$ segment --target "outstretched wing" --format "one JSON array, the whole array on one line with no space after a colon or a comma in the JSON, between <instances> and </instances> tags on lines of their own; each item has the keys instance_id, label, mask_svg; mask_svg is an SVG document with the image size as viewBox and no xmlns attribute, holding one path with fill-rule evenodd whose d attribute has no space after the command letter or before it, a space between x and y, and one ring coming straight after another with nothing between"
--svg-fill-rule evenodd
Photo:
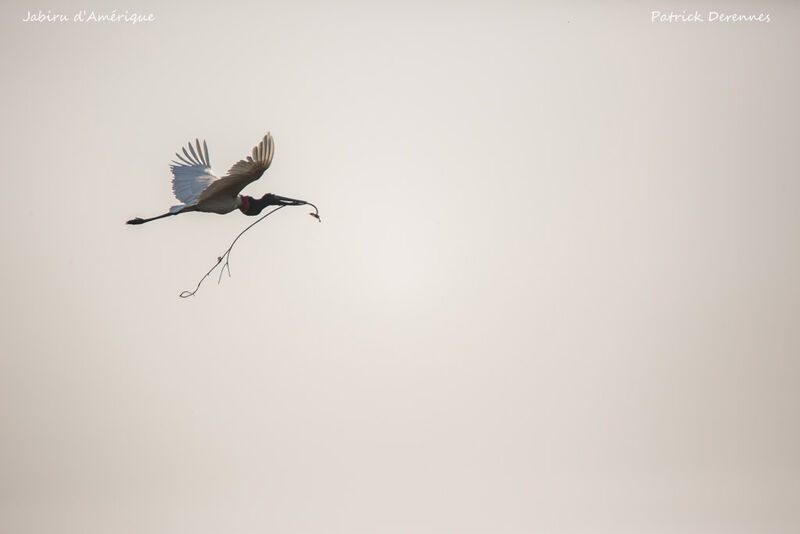
<instances>
[{"instance_id":1,"label":"outstretched wing","mask_svg":"<svg viewBox=\"0 0 800 534\"><path fill-rule=\"evenodd\" d=\"M200 145L199 140L195 140L196 149L190 142L188 148L183 148L183 154L175 153L179 161L173 161L170 167L173 175L173 191L176 198L185 204L189 205L196 204L202 192L208 188L211 184L219 179L211 170L207 146L205 141Z\"/></svg>"},{"instance_id":2,"label":"outstretched wing","mask_svg":"<svg viewBox=\"0 0 800 534\"><path fill-rule=\"evenodd\" d=\"M234 164L225 176L210 183L207 188L203 190L197 200L200 202L218 194L225 194L235 197L246 186L259 178L270 166L274 153L274 142L271 134L267 133L261 142L253 148L252 155Z\"/></svg>"}]
</instances>

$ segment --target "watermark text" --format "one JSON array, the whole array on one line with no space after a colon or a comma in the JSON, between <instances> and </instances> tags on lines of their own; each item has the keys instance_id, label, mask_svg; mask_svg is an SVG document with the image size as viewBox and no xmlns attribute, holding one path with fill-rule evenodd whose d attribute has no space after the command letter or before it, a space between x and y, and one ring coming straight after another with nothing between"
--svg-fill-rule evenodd
<instances>
[{"instance_id":1,"label":"watermark text","mask_svg":"<svg viewBox=\"0 0 800 534\"><path fill-rule=\"evenodd\" d=\"M33 11L28 10L21 22L32 23L54 24L65 23L103 23L126 24L135 24L152 22L156 21L154 13L141 13L124 10L101 11L93 10L80 10L70 13L37 10Z\"/></svg>"},{"instance_id":2,"label":"watermark text","mask_svg":"<svg viewBox=\"0 0 800 534\"><path fill-rule=\"evenodd\" d=\"M747 22L766 23L770 22L770 14L765 12L755 13L729 13L711 10L707 11L688 11L684 10L679 12L673 11L666 12L651 10L651 23L701 23L705 22L718 23L740 23Z\"/></svg>"}]
</instances>

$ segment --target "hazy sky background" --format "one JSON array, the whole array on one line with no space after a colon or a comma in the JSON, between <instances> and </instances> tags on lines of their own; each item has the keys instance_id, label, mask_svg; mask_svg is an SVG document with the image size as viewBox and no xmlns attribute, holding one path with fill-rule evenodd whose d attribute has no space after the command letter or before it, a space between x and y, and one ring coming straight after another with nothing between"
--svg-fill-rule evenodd
<instances>
[{"instance_id":1,"label":"hazy sky background","mask_svg":"<svg viewBox=\"0 0 800 534\"><path fill-rule=\"evenodd\" d=\"M198 2L11 2L0 8L3 209L0 214L2 320L0 326L0 533L621 533L796 532L800 519L800 213L797 157L800 119L800 9L796 2L346 2L223 2L213 8ZM189 139L206 139L218 174L246 155L268 130L277 141L273 166L246 194L274 193L311 200L321 208L322 225L300 208L286 208L247 233L233 250L231 280L208 280L194 299L180 300L252 218L193 213L134 227L122 224L131 217L159 215L173 205L168 162ZM150 24L22 23L29 9L72 14L79 10L155 13ZM652 9L770 13L770 23L652 24Z\"/></svg>"}]
</instances>

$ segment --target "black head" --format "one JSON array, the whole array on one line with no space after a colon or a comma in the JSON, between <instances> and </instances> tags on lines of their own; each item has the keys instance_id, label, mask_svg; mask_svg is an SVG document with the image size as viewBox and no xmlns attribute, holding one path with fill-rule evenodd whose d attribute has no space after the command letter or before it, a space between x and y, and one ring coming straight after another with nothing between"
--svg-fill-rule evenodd
<instances>
[{"instance_id":1,"label":"black head","mask_svg":"<svg viewBox=\"0 0 800 534\"><path fill-rule=\"evenodd\" d=\"M282 204L274 194L268 193L259 199L248 196L241 196L241 204L239 208L245 215L252 216L259 215L265 207L273 205L278 205Z\"/></svg>"}]
</instances>

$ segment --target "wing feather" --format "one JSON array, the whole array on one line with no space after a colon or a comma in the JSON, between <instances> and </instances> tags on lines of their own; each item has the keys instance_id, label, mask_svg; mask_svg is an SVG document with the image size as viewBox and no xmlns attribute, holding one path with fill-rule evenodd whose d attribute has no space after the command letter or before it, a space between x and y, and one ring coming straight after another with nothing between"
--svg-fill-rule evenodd
<instances>
[{"instance_id":1,"label":"wing feather","mask_svg":"<svg viewBox=\"0 0 800 534\"><path fill-rule=\"evenodd\" d=\"M197 153L190 141L188 145L189 151L183 146L182 153L175 153L179 161L173 161L170 167L173 177L172 184L174 194L178 200L187 205L197 204L200 195L212 184L220 179L211 171L206 142L203 142L204 151L200 150L199 140L196 139Z\"/></svg>"},{"instance_id":2,"label":"wing feather","mask_svg":"<svg viewBox=\"0 0 800 534\"><path fill-rule=\"evenodd\" d=\"M191 142L189 142L188 147L190 150L194 162L202 164L202 162L200 162L198 157Z\"/></svg>"},{"instance_id":3,"label":"wing feather","mask_svg":"<svg viewBox=\"0 0 800 534\"><path fill-rule=\"evenodd\" d=\"M180 159L183 164L191 166L192 164L191 162L178 153L176 153L176 156Z\"/></svg>"},{"instance_id":4,"label":"wing feather","mask_svg":"<svg viewBox=\"0 0 800 534\"><path fill-rule=\"evenodd\" d=\"M197 199L198 203L217 194L228 194L232 196L238 195L241 190L249 184L261 177L271 164L274 153L274 142L271 134L267 133L257 146L253 148L252 155L235 163L225 176L214 181L205 188Z\"/></svg>"}]
</instances>

